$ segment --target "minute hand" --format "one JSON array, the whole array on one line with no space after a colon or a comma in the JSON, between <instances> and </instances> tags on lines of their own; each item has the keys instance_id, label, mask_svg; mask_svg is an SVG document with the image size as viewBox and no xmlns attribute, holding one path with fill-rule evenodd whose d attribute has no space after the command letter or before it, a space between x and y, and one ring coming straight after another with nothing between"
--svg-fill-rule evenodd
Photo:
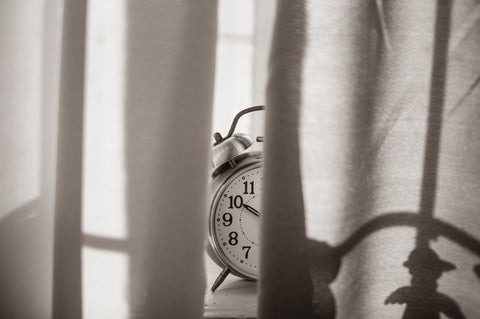
<instances>
[{"instance_id":1,"label":"minute hand","mask_svg":"<svg viewBox=\"0 0 480 319\"><path fill-rule=\"evenodd\" d=\"M246 204L242 205L250 212L255 215L259 217L260 215L260 214L257 210L250 206Z\"/></svg>"}]
</instances>

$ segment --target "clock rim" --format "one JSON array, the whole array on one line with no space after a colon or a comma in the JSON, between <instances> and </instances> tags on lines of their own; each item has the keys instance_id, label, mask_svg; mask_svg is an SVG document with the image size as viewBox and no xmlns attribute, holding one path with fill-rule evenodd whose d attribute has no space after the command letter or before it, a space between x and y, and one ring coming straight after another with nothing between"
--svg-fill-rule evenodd
<instances>
[{"instance_id":1,"label":"clock rim","mask_svg":"<svg viewBox=\"0 0 480 319\"><path fill-rule=\"evenodd\" d=\"M258 280L258 271L256 276L249 274L247 274L240 270L234 265L231 262L219 246L218 239L215 233L215 212L221 195L234 179L241 175L245 172L257 168L263 168L263 161L257 152L254 152L231 170L225 172L218 176L218 180L214 183L214 189L209 212L209 247L216 257L210 256L221 267L228 267L234 275L247 279L254 280Z\"/></svg>"}]
</instances>

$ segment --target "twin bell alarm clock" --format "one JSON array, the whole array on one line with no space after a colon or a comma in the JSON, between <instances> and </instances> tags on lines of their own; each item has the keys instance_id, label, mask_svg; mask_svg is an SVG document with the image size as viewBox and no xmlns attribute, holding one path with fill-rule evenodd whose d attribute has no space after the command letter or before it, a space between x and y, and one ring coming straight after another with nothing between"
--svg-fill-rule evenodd
<instances>
[{"instance_id":1,"label":"twin bell alarm clock","mask_svg":"<svg viewBox=\"0 0 480 319\"><path fill-rule=\"evenodd\" d=\"M234 133L239 118L245 114L256 111L263 110L265 106L255 106L243 110L235 116L228 134L223 138L219 132L214 134L215 142L212 149L211 166L211 204L209 214L208 228L209 241L207 247L207 251L212 260L223 269L211 289L213 293L230 273L251 280L257 280L259 271L259 246L262 182L263 177L262 152L256 151L248 151L254 142L248 135L240 133ZM256 142L263 142L263 137L257 137Z\"/></svg>"}]
</instances>

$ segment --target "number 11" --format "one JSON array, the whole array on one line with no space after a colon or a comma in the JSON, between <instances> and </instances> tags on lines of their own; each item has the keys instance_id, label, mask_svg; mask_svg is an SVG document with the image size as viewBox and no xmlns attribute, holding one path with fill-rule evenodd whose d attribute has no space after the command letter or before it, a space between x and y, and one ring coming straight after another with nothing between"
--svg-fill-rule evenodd
<instances>
[{"instance_id":1,"label":"number 11","mask_svg":"<svg viewBox=\"0 0 480 319\"><path fill-rule=\"evenodd\" d=\"M244 187L244 193L242 194L254 194L254 183L253 181L249 183L246 180L244 183L243 181ZM248 185L250 185L250 192L248 192L248 187L249 189Z\"/></svg>"}]
</instances>

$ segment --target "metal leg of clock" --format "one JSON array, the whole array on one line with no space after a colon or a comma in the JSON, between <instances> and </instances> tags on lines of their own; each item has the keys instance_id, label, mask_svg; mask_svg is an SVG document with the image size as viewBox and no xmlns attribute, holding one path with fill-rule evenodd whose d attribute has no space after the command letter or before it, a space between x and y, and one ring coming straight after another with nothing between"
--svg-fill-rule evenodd
<instances>
[{"instance_id":1,"label":"metal leg of clock","mask_svg":"<svg viewBox=\"0 0 480 319\"><path fill-rule=\"evenodd\" d=\"M228 267L225 267L216 279L214 283L211 288L212 293L213 292L217 289L230 273L231 271L232 270Z\"/></svg>"}]
</instances>

